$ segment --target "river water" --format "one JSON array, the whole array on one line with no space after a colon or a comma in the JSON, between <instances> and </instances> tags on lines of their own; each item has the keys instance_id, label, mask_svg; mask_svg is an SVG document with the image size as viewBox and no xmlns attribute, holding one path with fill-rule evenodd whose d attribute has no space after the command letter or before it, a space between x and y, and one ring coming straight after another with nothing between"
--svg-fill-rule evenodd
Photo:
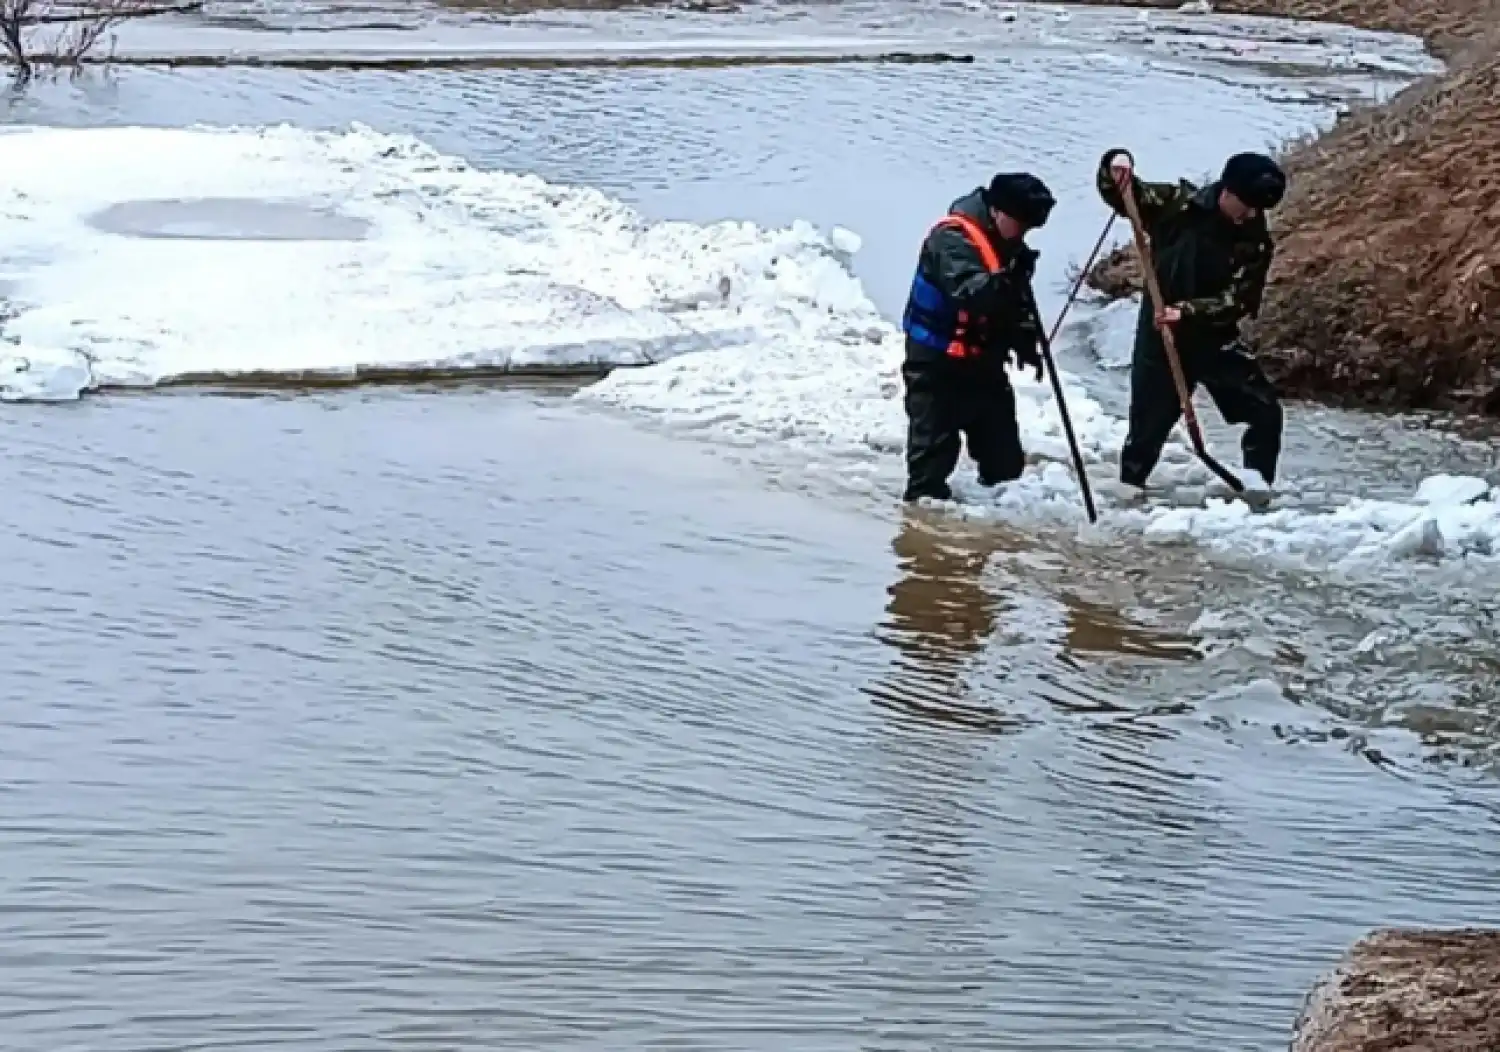
<instances>
[{"instance_id":1,"label":"river water","mask_svg":"<svg viewBox=\"0 0 1500 1052\"><path fill-rule=\"evenodd\" d=\"M789 424L782 442L715 427L749 402L662 414L646 399L581 397L576 384L413 383L332 390L114 392L0 413L0 586L0 1047L7 1049L520 1049L1280 1049L1311 977L1369 926L1496 922L1499 804L1490 761L1500 740L1493 579L1479 562L1418 558L1357 575L1273 559L1301 535L1279 522L1183 547L894 507L898 458L814 442ZM884 314L898 310L914 240L932 214L1022 143L1066 195L1081 195L1102 140L1157 141L1158 163L1207 168L1235 138L1258 145L1368 83L1327 72L1279 82L1237 60L1212 65L1117 40L1135 16L1080 12L1045 44L998 43L963 67L865 64L648 68L350 70L125 67L75 83L39 83L9 102L11 122L83 127L289 124L406 133L474 163L602 189L656 218L843 224L864 238L854 269ZM1491 442L1447 423L1295 409L1287 462L1307 509L1343 507L1357 494L1396 501L1434 472L1497 478ZM266 4L211 7L206 22L153 30L187 54L198 30L242 32L283 51L312 25L324 51L371 22L428 43L446 26L499 32L470 10ZM1092 215L1062 222L1040 242L1053 278L1092 241ZM620 17L548 12L554 22L630 35L691 19L646 11ZM1105 407L1117 407L1122 379L1078 343L1064 357ZM822 7L724 15L744 35L827 18ZM909 12L856 10L837 31L872 38L909 33ZM1147 54L1127 97L1109 54ZM174 304L165 269L126 290ZM222 338L237 340L255 320L246 297ZM265 289L256 276L235 270L213 282Z\"/></svg>"}]
</instances>

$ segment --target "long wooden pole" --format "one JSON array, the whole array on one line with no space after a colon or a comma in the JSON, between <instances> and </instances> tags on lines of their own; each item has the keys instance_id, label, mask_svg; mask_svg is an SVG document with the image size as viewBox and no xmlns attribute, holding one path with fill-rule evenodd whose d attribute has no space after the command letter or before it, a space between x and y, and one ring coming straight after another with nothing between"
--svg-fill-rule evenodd
<instances>
[{"instance_id":1,"label":"long wooden pole","mask_svg":"<svg viewBox=\"0 0 1500 1052\"><path fill-rule=\"evenodd\" d=\"M1192 398L1175 344L1175 339L1170 326L1162 325L1159 329L1181 407L1183 418L1194 452L1205 465L1237 494L1245 492L1244 482L1221 464L1208 452L1193 405ZM1160 314L1165 304L1156 273L1149 243L1135 197L1132 177L1118 181L1121 196L1130 221L1144 282L1154 311Z\"/></svg>"}]
</instances>

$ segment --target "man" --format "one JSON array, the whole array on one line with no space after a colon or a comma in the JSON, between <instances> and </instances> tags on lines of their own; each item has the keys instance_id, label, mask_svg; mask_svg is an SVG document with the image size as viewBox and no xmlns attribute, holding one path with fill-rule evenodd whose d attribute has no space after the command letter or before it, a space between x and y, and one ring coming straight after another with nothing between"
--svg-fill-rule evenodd
<instances>
[{"instance_id":1,"label":"man","mask_svg":"<svg viewBox=\"0 0 1500 1052\"><path fill-rule=\"evenodd\" d=\"M905 358L902 370L909 427L906 452L908 480L903 500L952 499L948 479L958 463L962 437L986 487L1018 478L1026 465L1016 418L1014 394L1004 368L1013 352L1019 363L1043 374L1029 284L1038 254L1023 243L1026 232L1044 226L1056 201L1043 182L1028 173L999 173L988 186L978 188L951 204L949 214L932 228L923 243L904 314Z\"/></svg>"},{"instance_id":2,"label":"man","mask_svg":"<svg viewBox=\"0 0 1500 1052\"><path fill-rule=\"evenodd\" d=\"M1283 414L1275 388L1239 338L1239 321L1258 314L1275 248L1264 215L1281 203L1287 178L1272 158L1256 153L1240 153L1227 160L1219 179L1200 189L1184 179L1175 184L1144 182L1135 177L1129 152L1115 147L1102 155L1096 186L1106 205L1125 216L1122 188L1130 184L1147 234L1164 303L1159 314L1145 295L1138 321L1132 358L1129 426L1120 461L1120 482L1143 489L1182 410L1159 329L1171 328L1190 392L1202 382L1228 423L1249 425L1242 439L1243 464L1273 484L1281 447Z\"/></svg>"}]
</instances>

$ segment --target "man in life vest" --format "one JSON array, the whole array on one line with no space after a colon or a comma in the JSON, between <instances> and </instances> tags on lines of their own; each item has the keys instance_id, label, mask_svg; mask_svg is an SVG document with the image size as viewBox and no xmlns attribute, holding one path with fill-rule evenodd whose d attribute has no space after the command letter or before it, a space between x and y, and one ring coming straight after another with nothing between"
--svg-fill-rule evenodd
<instances>
[{"instance_id":1,"label":"man in life vest","mask_svg":"<svg viewBox=\"0 0 1500 1052\"><path fill-rule=\"evenodd\" d=\"M1023 243L1026 232L1044 226L1056 201L1044 182L1027 173L1002 173L952 204L948 215L932 227L923 244L903 318L905 407L909 422L906 453L908 480L903 500L952 499L948 479L957 465L962 439L977 465L981 485L991 486L1018 478L1026 465L1017 423L1014 393L1004 367L1012 360L1035 369L1040 380L1043 363L1037 351L1039 325L1030 307L1030 282L1038 254Z\"/></svg>"},{"instance_id":2,"label":"man in life vest","mask_svg":"<svg viewBox=\"0 0 1500 1052\"><path fill-rule=\"evenodd\" d=\"M1248 425L1241 442L1244 467L1257 471L1268 485L1274 482L1282 442L1283 412L1274 387L1239 335L1240 320L1258 314L1275 248L1264 215L1279 204L1287 187L1286 175L1271 157L1256 153L1240 153L1228 159L1219 178L1200 188L1187 181L1152 183L1135 177L1130 153L1115 147L1102 155L1096 178L1097 190L1105 205L1126 216L1121 187L1130 184L1149 242L1165 308L1158 314L1144 295L1136 329L1131 369L1129 423L1120 461L1120 482L1143 489L1182 410L1159 330L1170 326L1189 391L1202 383L1228 423Z\"/></svg>"}]
</instances>

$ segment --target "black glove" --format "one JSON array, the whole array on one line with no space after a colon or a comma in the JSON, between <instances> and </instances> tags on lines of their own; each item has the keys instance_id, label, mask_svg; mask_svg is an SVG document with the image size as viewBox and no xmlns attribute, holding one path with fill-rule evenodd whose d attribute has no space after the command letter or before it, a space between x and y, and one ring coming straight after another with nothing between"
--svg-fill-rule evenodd
<instances>
[{"instance_id":1,"label":"black glove","mask_svg":"<svg viewBox=\"0 0 1500 1052\"><path fill-rule=\"evenodd\" d=\"M1015 325L1011 346L1017 362L1020 366L1033 368L1036 373L1036 380L1041 381L1044 376L1043 360L1038 350L1040 339L1037 320L1034 315L1022 319Z\"/></svg>"}]
</instances>

